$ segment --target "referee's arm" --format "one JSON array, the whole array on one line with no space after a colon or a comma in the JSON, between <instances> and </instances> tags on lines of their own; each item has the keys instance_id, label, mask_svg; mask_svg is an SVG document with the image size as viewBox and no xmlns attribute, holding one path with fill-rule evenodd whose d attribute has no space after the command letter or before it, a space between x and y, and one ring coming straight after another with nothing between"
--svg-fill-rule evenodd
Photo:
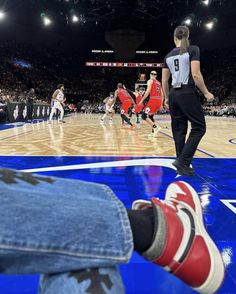
<instances>
[{"instance_id":1,"label":"referee's arm","mask_svg":"<svg viewBox=\"0 0 236 294\"><path fill-rule=\"evenodd\" d=\"M194 60L192 61L191 62L191 70L192 76L196 85L206 98L208 102L210 102L214 100L214 98L213 94L209 92L205 84L203 77L201 73L200 66L200 61Z\"/></svg>"},{"instance_id":2,"label":"referee's arm","mask_svg":"<svg viewBox=\"0 0 236 294\"><path fill-rule=\"evenodd\" d=\"M164 104L166 108L169 108L169 86L170 70L167 68L163 68L162 71L162 87L164 98Z\"/></svg>"}]
</instances>

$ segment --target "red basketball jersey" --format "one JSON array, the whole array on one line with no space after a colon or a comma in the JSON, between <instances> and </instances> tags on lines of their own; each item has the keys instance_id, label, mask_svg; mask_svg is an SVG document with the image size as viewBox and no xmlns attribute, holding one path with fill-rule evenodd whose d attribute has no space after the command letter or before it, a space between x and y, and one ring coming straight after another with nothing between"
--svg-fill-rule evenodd
<instances>
[{"instance_id":1,"label":"red basketball jersey","mask_svg":"<svg viewBox=\"0 0 236 294\"><path fill-rule=\"evenodd\" d=\"M122 103L127 100L131 100L131 97L127 91L128 90L122 89L124 88L119 88L118 91L117 95L120 100Z\"/></svg>"},{"instance_id":2,"label":"red basketball jersey","mask_svg":"<svg viewBox=\"0 0 236 294\"><path fill-rule=\"evenodd\" d=\"M139 94L136 98L136 104L140 104L139 103L141 100L143 96Z\"/></svg>"},{"instance_id":3,"label":"red basketball jersey","mask_svg":"<svg viewBox=\"0 0 236 294\"><path fill-rule=\"evenodd\" d=\"M150 97L160 97L162 96L161 87L161 83L157 80L153 80L152 86L151 88Z\"/></svg>"}]
</instances>

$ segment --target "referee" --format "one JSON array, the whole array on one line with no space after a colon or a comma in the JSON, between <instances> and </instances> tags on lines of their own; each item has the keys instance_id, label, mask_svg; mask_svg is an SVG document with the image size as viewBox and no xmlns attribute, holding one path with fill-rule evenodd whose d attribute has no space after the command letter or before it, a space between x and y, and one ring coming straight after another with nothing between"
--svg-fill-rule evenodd
<instances>
[{"instance_id":1,"label":"referee","mask_svg":"<svg viewBox=\"0 0 236 294\"><path fill-rule=\"evenodd\" d=\"M214 97L213 94L208 91L201 73L200 66L200 51L198 47L189 44L189 29L185 26L178 26L174 32L174 42L176 46L164 59L164 66L162 72L162 84L166 108L170 110L172 131L174 139L177 159L172 163L177 169L179 175L194 176L194 169L190 165L198 145L201 139L204 135L206 131L206 126L205 119L201 103L196 91L196 85L204 95L208 102L213 101ZM188 138L186 139L188 124L188 120L191 124L191 131ZM171 90L169 90L169 84L168 82L171 75L172 79Z\"/></svg>"}]
</instances>

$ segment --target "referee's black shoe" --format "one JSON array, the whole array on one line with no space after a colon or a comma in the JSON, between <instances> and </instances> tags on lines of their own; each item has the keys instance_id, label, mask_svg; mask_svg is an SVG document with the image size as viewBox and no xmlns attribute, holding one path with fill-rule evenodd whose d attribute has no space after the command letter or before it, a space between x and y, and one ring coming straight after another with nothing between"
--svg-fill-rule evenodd
<instances>
[{"instance_id":1,"label":"referee's black shoe","mask_svg":"<svg viewBox=\"0 0 236 294\"><path fill-rule=\"evenodd\" d=\"M172 164L177 170L177 172L179 175L183 175L192 177L196 174L195 173L194 169L178 161L180 160L176 159Z\"/></svg>"}]
</instances>

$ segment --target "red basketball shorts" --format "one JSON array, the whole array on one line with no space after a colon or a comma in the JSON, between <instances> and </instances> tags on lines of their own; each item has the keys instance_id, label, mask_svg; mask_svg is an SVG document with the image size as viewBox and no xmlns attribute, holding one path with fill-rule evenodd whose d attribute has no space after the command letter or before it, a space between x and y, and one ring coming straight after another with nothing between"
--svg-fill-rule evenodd
<instances>
[{"instance_id":1,"label":"red basketball shorts","mask_svg":"<svg viewBox=\"0 0 236 294\"><path fill-rule=\"evenodd\" d=\"M121 110L121 114L128 114L129 110L129 109L132 105L132 101L130 100L125 100L124 102L123 100L120 110Z\"/></svg>"},{"instance_id":2,"label":"red basketball shorts","mask_svg":"<svg viewBox=\"0 0 236 294\"><path fill-rule=\"evenodd\" d=\"M162 101L162 97L150 97L150 98L146 105L145 104L144 112L147 114L154 114L161 109L163 100Z\"/></svg>"}]
</instances>

